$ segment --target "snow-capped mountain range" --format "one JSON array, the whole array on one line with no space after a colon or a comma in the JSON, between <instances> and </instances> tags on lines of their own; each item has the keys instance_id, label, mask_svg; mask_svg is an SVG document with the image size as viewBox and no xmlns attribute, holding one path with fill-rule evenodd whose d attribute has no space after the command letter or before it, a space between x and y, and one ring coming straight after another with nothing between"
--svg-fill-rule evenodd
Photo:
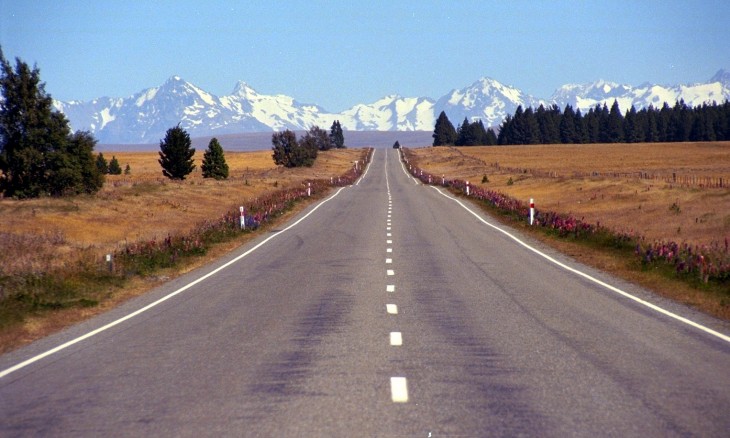
<instances>
[{"instance_id":1,"label":"snow-capped mountain range","mask_svg":"<svg viewBox=\"0 0 730 438\"><path fill-rule=\"evenodd\" d=\"M238 82L229 96L215 96L175 75L160 86L147 89L126 98L103 97L89 101L54 102L55 107L67 115L73 130L88 130L103 144L157 143L164 135L166 130L179 123L193 137L198 137L249 132L268 132L286 129L305 130L315 125L328 129L334 120L339 120L344 130L367 131L432 131L437 115L444 111L455 126L465 119L481 119L486 126L498 126L508 114L513 114L519 104L524 107L556 104L562 109L568 104L585 112L596 105L606 103L609 107L615 99L624 112L632 105L639 109L650 106L661 107L665 101L671 105L682 98L689 106L730 100L730 71L721 70L706 83L669 86L646 84L634 86L600 80L590 84L570 84L559 87L549 99L540 99L526 94L516 88L485 77L464 88L454 90L436 100L426 97L406 97L391 95L369 104L358 104L340 113L332 113L317 105L300 103L290 96L260 94L244 82Z\"/></svg>"}]
</instances>

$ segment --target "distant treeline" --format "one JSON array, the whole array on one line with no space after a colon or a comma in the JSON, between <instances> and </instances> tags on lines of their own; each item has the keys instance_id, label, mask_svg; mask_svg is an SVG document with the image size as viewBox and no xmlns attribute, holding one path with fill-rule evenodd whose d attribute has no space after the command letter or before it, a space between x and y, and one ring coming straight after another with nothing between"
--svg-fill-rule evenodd
<instances>
[{"instance_id":1,"label":"distant treeline","mask_svg":"<svg viewBox=\"0 0 730 438\"><path fill-rule=\"evenodd\" d=\"M530 107L524 110L519 105L514 115L508 115L500 126L499 135L494 135L491 129L485 130L480 121L470 122L466 120L456 129L447 127L446 123L450 124L444 113L437 120L434 133L434 146L445 145L488 145L612 143L715 141L730 140L730 102L706 104L692 108L681 100L671 107L666 103L659 109L652 106L637 111L633 105L623 115L616 100L609 109L606 104L594 106L584 116L579 109L575 110L568 104L562 112L556 104L545 108L542 104L535 111Z\"/></svg>"}]
</instances>

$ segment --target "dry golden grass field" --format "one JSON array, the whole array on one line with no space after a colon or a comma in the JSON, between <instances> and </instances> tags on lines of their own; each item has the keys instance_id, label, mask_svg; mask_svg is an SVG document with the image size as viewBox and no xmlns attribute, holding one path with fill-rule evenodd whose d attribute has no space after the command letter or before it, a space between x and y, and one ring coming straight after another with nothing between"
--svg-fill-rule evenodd
<instances>
[{"instance_id":1,"label":"dry golden grass field","mask_svg":"<svg viewBox=\"0 0 730 438\"><path fill-rule=\"evenodd\" d=\"M129 152L104 154L108 161L115 155L124 169L128 163L131 169L131 175L108 176L102 190L95 195L64 198L46 198L31 200L0 199L0 231L17 235L50 237L47 247L39 248L40 255L19 249L15 252L6 248L0 254L0 261L6 273L26 269L31 265L44 271L56 264L69 263L68 256L76 250L90 248L99 253L111 251L128 242L165 237L169 234L183 233L202 220L216 218L251 199L279 189L302 184L307 179L335 177L346 172L361 155L363 150L346 149L322 152L312 168L283 169L274 165L270 151L225 153L230 172L230 179L222 181L201 178L202 151L195 155L196 170L183 181L171 181L162 175L157 152Z\"/></svg>"},{"instance_id":2,"label":"dry golden grass field","mask_svg":"<svg viewBox=\"0 0 730 438\"><path fill-rule=\"evenodd\" d=\"M65 198L47 198L27 200L0 199L0 276L24 278L28 275L73 271L77 263L103 264L104 254L123 248L124 244L185 234L201 221L212 220L255 199L284 188L302 186L306 180L336 178L351 169L355 160L362 160L366 151L362 149L345 149L321 152L312 168L285 169L274 165L270 151L242 152L226 152L226 158L230 171L229 179L222 181L203 179L199 167L202 160L202 151L195 155L196 171L183 181L171 181L161 175L157 152L104 153L108 161L115 155L123 169L130 164L131 175L108 176L103 189L96 194ZM0 353L13 349L109 309L181 273L186 272L233 249L256 234L242 234L239 238L214 246L202 257L191 259L178 266L163 269L154 276L127 278L122 289L112 286L100 285L101 291L89 291L97 304L93 306L76 306L48 311L31 311L12 321L0 321ZM278 220L283 220L305 206L301 204ZM6 298L0 286L0 299Z\"/></svg>"},{"instance_id":3,"label":"dry golden grass field","mask_svg":"<svg viewBox=\"0 0 730 438\"><path fill-rule=\"evenodd\" d=\"M533 197L537 208L582 218L589 223L598 223L620 232L631 232L649 241L671 241L693 245L706 245L716 241L722 246L730 236L730 142L702 143L565 145L510 146L504 147L443 147L412 149L415 165L430 173L466 180L475 185L507 194L526 203ZM639 269L636 259L562 239L551 238L538 232L531 232L532 236L583 262L646 287L662 295L726 320L730 320L730 291L721 289L703 290L656 272ZM723 187L707 187L706 183L718 184L722 177Z\"/></svg>"},{"instance_id":4,"label":"dry golden grass field","mask_svg":"<svg viewBox=\"0 0 730 438\"><path fill-rule=\"evenodd\" d=\"M537 208L572 214L589 222L602 224L618 231L632 231L650 240L670 239L674 241L703 244L730 238L730 142L701 143L554 145L491 147L431 148L413 149L421 168L435 174L468 180L472 184L499 191L524 201L534 198ZM707 181L719 182L722 177L724 188L702 186ZM641 172L657 179L639 178ZM485 174L489 183L481 183Z\"/></svg>"}]
</instances>

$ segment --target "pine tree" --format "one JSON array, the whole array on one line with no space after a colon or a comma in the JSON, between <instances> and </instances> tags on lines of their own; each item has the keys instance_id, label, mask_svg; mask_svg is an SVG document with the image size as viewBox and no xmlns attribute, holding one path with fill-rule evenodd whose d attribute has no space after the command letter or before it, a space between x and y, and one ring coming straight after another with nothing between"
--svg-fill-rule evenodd
<instances>
[{"instance_id":1,"label":"pine tree","mask_svg":"<svg viewBox=\"0 0 730 438\"><path fill-rule=\"evenodd\" d=\"M611 136L609 132L609 111L607 105L604 103L602 107L597 104L597 109L596 113L598 126L598 137L596 141L600 143L609 143Z\"/></svg>"},{"instance_id":2,"label":"pine tree","mask_svg":"<svg viewBox=\"0 0 730 438\"><path fill-rule=\"evenodd\" d=\"M505 118L500 126L499 133L497 139L497 144L502 145L508 145L513 144L512 141L514 126L514 118L511 114L507 114Z\"/></svg>"},{"instance_id":3,"label":"pine tree","mask_svg":"<svg viewBox=\"0 0 730 438\"><path fill-rule=\"evenodd\" d=\"M0 167L0 190L4 195L21 198L36 197L45 194L56 196L86 192L93 193L103 185L103 176L96 167L93 150L97 142L88 132L81 132L71 135L68 121L63 114L53 109L51 96L45 92L45 84L41 82L39 69L35 66L32 70L27 64L16 58L15 70L5 58L0 47Z\"/></svg>"},{"instance_id":4,"label":"pine tree","mask_svg":"<svg viewBox=\"0 0 730 438\"><path fill-rule=\"evenodd\" d=\"M333 144L332 139L328 133L324 130L315 125L310 128L305 134L304 138L299 142L303 144L305 143L311 147L315 148L319 151L326 151L332 148Z\"/></svg>"},{"instance_id":5,"label":"pine tree","mask_svg":"<svg viewBox=\"0 0 730 438\"><path fill-rule=\"evenodd\" d=\"M547 109L541 104L535 114L538 125L539 133L539 143L544 144L551 144L560 143L560 139L559 126L561 117L560 116L560 110L554 105Z\"/></svg>"},{"instance_id":6,"label":"pine tree","mask_svg":"<svg viewBox=\"0 0 730 438\"><path fill-rule=\"evenodd\" d=\"M657 117L658 111L650 104L649 108L642 109L639 113L645 121L644 124L644 141L649 142L655 142L659 141L659 135L657 125Z\"/></svg>"},{"instance_id":7,"label":"pine tree","mask_svg":"<svg viewBox=\"0 0 730 438\"><path fill-rule=\"evenodd\" d=\"M203 160L201 167L203 178L213 178L217 180L227 179L229 175L229 168L226 162L223 150L217 138L212 138L209 143L208 148L204 153Z\"/></svg>"},{"instance_id":8,"label":"pine tree","mask_svg":"<svg viewBox=\"0 0 730 438\"><path fill-rule=\"evenodd\" d=\"M523 112L523 132L522 130L524 136L522 142L519 144L537 144L540 142L539 127L534 111L530 106Z\"/></svg>"},{"instance_id":9,"label":"pine tree","mask_svg":"<svg viewBox=\"0 0 730 438\"><path fill-rule=\"evenodd\" d=\"M272 134L272 141L273 159L276 164L291 168L291 167L312 166L317 156L318 150L315 143L309 140L305 144L301 144L297 141L296 136L290 129Z\"/></svg>"},{"instance_id":10,"label":"pine tree","mask_svg":"<svg viewBox=\"0 0 730 438\"><path fill-rule=\"evenodd\" d=\"M492 128L491 127L486 129L486 135L484 145L494 145L498 144L498 140L497 136Z\"/></svg>"},{"instance_id":11,"label":"pine tree","mask_svg":"<svg viewBox=\"0 0 730 438\"><path fill-rule=\"evenodd\" d=\"M442 111L437 119L435 126L434 133L432 136L434 139L433 146L454 145L457 137L456 130L449 120L444 111Z\"/></svg>"},{"instance_id":12,"label":"pine tree","mask_svg":"<svg viewBox=\"0 0 730 438\"><path fill-rule=\"evenodd\" d=\"M329 135L331 143L333 148L341 149L346 147L344 143L344 135L339 121L335 120L332 125L330 131Z\"/></svg>"},{"instance_id":13,"label":"pine tree","mask_svg":"<svg viewBox=\"0 0 730 438\"><path fill-rule=\"evenodd\" d=\"M626 113L623 123L623 141L627 143L635 143L640 142L640 131L638 127L638 117L637 112L633 104L630 108Z\"/></svg>"},{"instance_id":14,"label":"pine tree","mask_svg":"<svg viewBox=\"0 0 730 438\"><path fill-rule=\"evenodd\" d=\"M624 141L624 129L623 124L624 120L617 101L615 99L609 112L607 129L608 135L607 142L612 143L619 143Z\"/></svg>"},{"instance_id":15,"label":"pine tree","mask_svg":"<svg viewBox=\"0 0 730 438\"><path fill-rule=\"evenodd\" d=\"M164 140L160 140L160 150L159 154L160 158L158 161L162 168L162 174L171 179L184 180L195 168L193 157L196 149L192 148L189 134L179 125L167 130Z\"/></svg>"},{"instance_id":16,"label":"pine tree","mask_svg":"<svg viewBox=\"0 0 730 438\"><path fill-rule=\"evenodd\" d=\"M586 125L585 120L579 108L575 112L574 121L575 131L575 135L573 143L580 144L589 143L588 132Z\"/></svg>"},{"instance_id":17,"label":"pine tree","mask_svg":"<svg viewBox=\"0 0 730 438\"><path fill-rule=\"evenodd\" d=\"M272 146L273 154L272 156L275 164L284 166L285 167L296 167L290 162L294 149L298 147L296 136L291 130L285 130L285 131L272 134Z\"/></svg>"},{"instance_id":18,"label":"pine tree","mask_svg":"<svg viewBox=\"0 0 730 438\"><path fill-rule=\"evenodd\" d=\"M480 118L479 120L470 124L470 136L473 140L474 144L472 145L487 145L489 140L487 132Z\"/></svg>"},{"instance_id":19,"label":"pine tree","mask_svg":"<svg viewBox=\"0 0 730 438\"><path fill-rule=\"evenodd\" d=\"M399 141L395 140L397 141L393 144L393 149L400 149L401 146L400 145Z\"/></svg>"},{"instance_id":20,"label":"pine tree","mask_svg":"<svg viewBox=\"0 0 730 438\"><path fill-rule=\"evenodd\" d=\"M470 134L469 130L470 124L465 116L463 123L457 128L456 135L456 139L454 143L455 146L464 146L471 142Z\"/></svg>"},{"instance_id":21,"label":"pine tree","mask_svg":"<svg viewBox=\"0 0 730 438\"><path fill-rule=\"evenodd\" d=\"M105 158L101 152L97 155L97 156L95 164L98 170L101 174L108 174L109 172L109 166Z\"/></svg>"},{"instance_id":22,"label":"pine tree","mask_svg":"<svg viewBox=\"0 0 730 438\"><path fill-rule=\"evenodd\" d=\"M109 163L109 174L114 175L120 175L122 174L122 170L120 165L118 161L114 155Z\"/></svg>"},{"instance_id":23,"label":"pine tree","mask_svg":"<svg viewBox=\"0 0 730 438\"><path fill-rule=\"evenodd\" d=\"M129 164L127 164L124 170L124 175L130 175L131 173L131 168Z\"/></svg>"},{"instance_id":24,"label":"pine tree","mask_svg":"<svg viewBox=\"0 0 730 438\"><path fill-rule=\"evenodd\" d=\"M561 143L567 144L575 142L576 135L575 122L575 113L573 110L572 106L568 104L565 108L559 127L559 131L560 139Z\"/></svg>"}]
</instances>

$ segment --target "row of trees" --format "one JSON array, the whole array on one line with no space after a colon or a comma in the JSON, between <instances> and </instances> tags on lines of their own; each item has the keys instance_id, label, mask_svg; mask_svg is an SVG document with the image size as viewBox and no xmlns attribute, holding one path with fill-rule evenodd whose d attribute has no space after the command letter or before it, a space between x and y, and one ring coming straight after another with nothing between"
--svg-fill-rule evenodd
<instances>
[{"instance_id":1,"label":"row of trees","mask_svg":"<svg viewBox=\"0 0 730 438\"><path fill-rule=\"evenodd\" d=\"M616 100L609 109L605 103L589 109L585 117L579 109L575 110L568 104L562 112L555 104L547 108L541 104L536 111L529 107L524 111L519 105L514 115L508 115L500 126L498 135L490 128L485 130L480 120L470 123L466 120L455 130L443 111L438 117L433 134L433 146L450 145L462 146L481 145L547 144L568 143L614 143L712 141L730 140L730 101L720 105L713 103L691 108L682 100L671 107L666 103L659 109L652 106L637 111L633 105L625 114L621 113Z\"/></svg>"},{"instance_id":2,"label":"row of trees","mask_svg":"<svg viewBox=\"0 0 730 438\"><path fill-rule=\"evenodd\" d=\"M20 198L37 197L43 195L61 195L97 192L104 184L104 174L98 170L93 153L96 141L90 133L80 131L72 134L67 120L63 114L53 109L51 96L45 92L45 84L41 82L38 67L31 68L16 57L15 69L6 59L0 47L0 90L2 94L0 101L0 194Z\"/></svg>"},{"instance_id":3,"label":"row of trees","mask_svg":"<svg viewBox=\"0 0 730 438\"><path fill-rule=\"evenodd\" d=\"M95 156L93 152L97 142L90 133L81 131L72 134L67 120L62 113L53 109L51 96L45 92L45 84L41 82L38 67L32 68L17 58L15 68L6 60L0 47L0 173L0 195L27 198L45 195L58 196L70 194L93 193L102 188L105 174L119 175L123 172L115 156L108 164L102 153ZM329 132L313 126L299 142L291 131L273 134L274 162L287 167L312 166L318 151L345 147L343 131L339 121L334 121ZM159 161L164 176L173 179L184 180L195 168L193 157L195 153L189 134L178 125L168 130L160 142ZM226 179L230 173L223 150L217 139L212 138L205 152L201 168L204 178ZM128 164L124 173L129 174L131 170Z\"/></svg>"},{"instance_id":4,"label":"row of trees","mask_svg":"<svg viewBox=\"0 0 730 438\"><path fill-rule=\"evenodd\" d=\"M162 174L171 179L183 180L196 168L193 157L195 153L189 134L178 125L167 130L165 138L160 141L159 163L162 168ZM224 152L217 138L211 138L207 149L204 153L201 169L204 178L211 178L219 180L227 179L229 175L229 168L226 162Z\"/></svg>"},{"instance_id":5,"label":"row of trees","mask_svg":"<svg viewBox=\"0 0 730 438\"><path fill-rule=\"evenodd\" d=\"M112 160L107 163L106 159L103 155L103 153L99 153L96 158L96 165L99 172L103 174L120 175L122 174L122 169L119 162L115 156L112 156ZM124 171L124 175L129 175L132 171L128 163Z\"/></svg>"},{"instance_id":6,"label":"row of trees","mask_svg":"<svg viewBox=\"0 0 730 438\"><path fill-rule=\"evenodd\" d=\"M287 167L308 167L312 166L317 157L318 151L325 151L334 148L345 148L343 132L339 121L335 121L332 125L329 133L315 125L307 131L301 139L297 140L295 133L289 130L274 133L272 136L272 143L273 159L275 164Z\"/></svg>"},{"instance_id":7,"label":"row of trees","mask_svg":"<svg viewBox=\"0 0 730 438\"><path fill-rule=\"evenodd\" d=\"M481 119L470 123L465 117L462 124L456 130L448 118L443 110L437 119L433 136L434 139L433 146L453 145L458 146L492 145L497 144L497 137L494 131L490 128L485 129Z\"/></svg>"},{"instance_id":8,"label":"row of trees","mask_svg":"<svg viewBox=\"0 0 730 438\"><path fill-rule=\"evenodd\" d=\"M501 125L497 144L599 143L677 142L690 141L709 141L730 140L730 102L706 104L694 108L687 106L682 99L671 108L666 102L659 110L651 106L637 111L633 105L623 115L616 100L609 109L605 104L591 108L584 117L579 110L575 110L568 104L562 112L554 105L546 109L541 105L536 111L529 107L524 111L519 106L514 115L506 118Z\"/></svg>"}]
</instances>

